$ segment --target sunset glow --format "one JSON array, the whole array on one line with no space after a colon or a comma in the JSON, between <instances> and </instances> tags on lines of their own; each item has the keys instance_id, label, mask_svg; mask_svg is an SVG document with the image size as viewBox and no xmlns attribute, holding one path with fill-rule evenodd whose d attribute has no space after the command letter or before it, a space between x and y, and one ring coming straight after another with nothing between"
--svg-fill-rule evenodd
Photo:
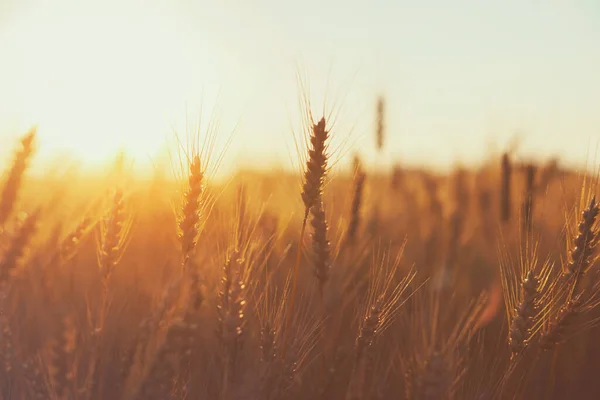
<instances>
[{"instance_id":1,"label":"sunset glow","mask_svg":"<svg viewBox=\"0 0 600 400\"><path fill-rule=\"evenodd\" d=\"M407 400L600 399L600 112L600 0L0 0L0 400L116 400Z\"/></svg>"},{"instance_id":2,"label":"sunset glow","mask_svg":"<svg viewBox=\"0 0 600 400\"><path fill-rule=\"evenodd\" d=\"M325 98L328 110L338 105L341 116L333 140L350 142L348 152L360 147L367 158L386 166L395 160L444 168L457 162L478 163L486 159L490 144L502 149L519 134L521 155L546 159L560 153L567 162L577 164L588 155L588 144L596 148L600 122L596 108L600 94L599 10L595 2L559 3L544 6L535 2L506 1L484 6L472 0L462 0L460 10L440 0L428 0L417 5L406 1L372 7L357 1L259 2L251 6L244 1L146 1L6 0L2 5L0 24L0 138L13 138L36 123L45 153L69 152L87 164L100 164L122 147L143 166L172 138L173 124L183 131L187 115L195 119L202 105L205 110L219 109L222 135L237 131L224 164L234 169L241 165L290 167L289 158L294 156L291 128L298 128L298 73L308 81L317 115ZM377 157L372 137L375 98L384 93L387 101L388 152Z\"/></svg>"},{"instance_id":3,"label":"sunset glow","mask_svg":"<svg viewBox=\"0 0 600 400\"><path fill-rule=\"evenodd\" d=\"M113 157L118 149L123 149L131 156L144 163L164 147L170 132L170 125L185 115L186 101L196 102L201 95L190 91L201 87L200 78L205 74L211 76L217 66L211 63L211 46L195 43L203 49L202 56L187 46L186 37L176 30L173 21L161 14L162 10L147 10L141 17L137 8L103 6L92 3L63 1L53 2L40 1L24 7L2 31L1 53L10 61L2 66L1 81L4 94L0 97L1 115L15 124L11 128L22 131L32 125L38 125L40 142L47 153L58 150L70 152L87 163L96 164Z\"/></svg>"}]
</instances>

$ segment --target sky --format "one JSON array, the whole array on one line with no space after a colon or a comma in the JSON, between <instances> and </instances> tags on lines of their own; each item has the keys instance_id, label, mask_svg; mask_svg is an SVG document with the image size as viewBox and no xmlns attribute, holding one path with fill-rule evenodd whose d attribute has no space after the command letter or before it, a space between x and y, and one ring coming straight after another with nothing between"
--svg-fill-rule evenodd
<instances>
[{"instance_id":1,"label":"sky","mask_svg":"<svg viewBox=\"0 0 600 400\"><path fill-rule=\"evenodd\" d=\"M38 127L41 159L69 154L86 165L100 165L122 148L133 156L139 168L152 165L167 142L172 144L175 130L183 134L200 115L204 133L210 121L218 121L218 148L222 149L231 137L222 165L223 172L246 166L266 168L297 166L294 137L300 133L302 119L300 98L307 94L315 118L331 115L334 158L348 157L357 150L372 167L398 162L443 168L457 164L475 164L488 158L490 147L504 149L519 135L519 156L544 160L558 155L565 163L585 164L595 153L600 137L600 4L596 1L472 0L370 1L348 0L213 0L104 0L0 0L0 136L6 152L16 137L35 123ZM386 100L386 143L381 154L376 153L374 135L376 98L382 94Z\"/></svg>"}]
</instances>

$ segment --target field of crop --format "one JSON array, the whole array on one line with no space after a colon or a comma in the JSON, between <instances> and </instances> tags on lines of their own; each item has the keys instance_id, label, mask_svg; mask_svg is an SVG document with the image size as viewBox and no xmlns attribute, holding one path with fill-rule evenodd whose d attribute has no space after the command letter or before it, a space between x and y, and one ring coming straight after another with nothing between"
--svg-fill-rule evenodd
<instances>
[{"instance_id":1,"label":"field of crop","mask_svg":"<svg viewBox=\"0 0 600 400\"><path fill-rule=\"evenodd\" d=\"M26 133L14 147L12 163L5 166L0 189L0 386L2 399L212 399L216 400L341 399L600 399L600 333L595 327L600 317L600 285L597 247L600 235L597 177L565 169L557 162L542 165L518 159L510 152L493 157L478 169L457 169L442 175L398 166L389 172L363 166L357 154L351 170L332 170L329 124L323 119L308 124L301 174L241 172L224 183L213 182L209 171L216 156L202 146L190 146L173 160L181 179L173 180L167 171L145 181L130 174L122 157L107 169L104 178L90 178L73 171L62 175L33 176L27 167L36 154L36 130ZM378 146L383 147L382 126L378 127Z\"/></svg>"}]
</instances>

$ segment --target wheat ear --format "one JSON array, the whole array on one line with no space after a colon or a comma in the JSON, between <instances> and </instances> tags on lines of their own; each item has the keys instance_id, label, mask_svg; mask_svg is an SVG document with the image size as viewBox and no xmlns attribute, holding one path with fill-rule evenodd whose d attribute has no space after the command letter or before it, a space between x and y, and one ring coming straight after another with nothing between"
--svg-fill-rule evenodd
<instances>
[{"instance_id":1,"label":"wheat ear","mask_svg":"<svg viewBox=\"0 0 600 400\"><path fill-rule=\"evenodd\" d=\"M324 117L319 122L313 125L310 137L310 147L308 151L308 157L304 174L304 181L301 196L305 207L303 220L298 245L296 261L294 268L289 309L286 315L284 327L281 356L285 358L285 354L289 333L289 327L294 308L294 304L296 297L297 284L301 257L303 238L310 209L320 200L326 174L328 157L327 152L327 140L330 132L326 129L326 122Z\"/></svg>"},{"instance_id":2,"label":"wheat ear","mask_svg":"<svg viewBox=\"0 0 600 400\"><path fill-rule=\"evenodd\" d=\"M11 215L15 205L21 185L23 175L29 163L33 150L33 146L36 133L36 129L32 128L20 141L20 147L16 152L13 163L9 172L0 196L0 227L5 224Z\"/></svg>"}]
</instances>

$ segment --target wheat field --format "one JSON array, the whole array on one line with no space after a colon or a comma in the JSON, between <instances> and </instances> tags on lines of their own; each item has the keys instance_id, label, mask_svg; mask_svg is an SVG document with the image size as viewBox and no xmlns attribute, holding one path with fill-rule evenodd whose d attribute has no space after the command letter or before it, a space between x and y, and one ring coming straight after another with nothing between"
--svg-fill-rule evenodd
<instances>
[{"instance_id":1,"label":"wheat field","mask_svg":"<svg viewBox=\"0 0 600 400\"><path fill-rule=\"evenodd\" d=\"M211 179L211 161L205 146L194 146L173 159L178 180L163 172L145 181L130 174L121 157L99 178L73 173L41 177L27 173L30 161L37 155L35 128L15 142L12 162L5 166L0 195L0 352L2 359L0 386L2 399L324 399L591 399L600 398L598 321L600 316L600 285L596 249L600 236L597 176L564 169L558 162L538 164L517 159L509 152L493 157L476 169L458 168L443 175L398 164L392 171L376 170L362 163L358 153L350 169L333 170L329 123L323 118L309 123L300 174L241 172L222 183ZM377 146L385 146L382 121L376 129Z\"/></svg>"}]
</instances>

